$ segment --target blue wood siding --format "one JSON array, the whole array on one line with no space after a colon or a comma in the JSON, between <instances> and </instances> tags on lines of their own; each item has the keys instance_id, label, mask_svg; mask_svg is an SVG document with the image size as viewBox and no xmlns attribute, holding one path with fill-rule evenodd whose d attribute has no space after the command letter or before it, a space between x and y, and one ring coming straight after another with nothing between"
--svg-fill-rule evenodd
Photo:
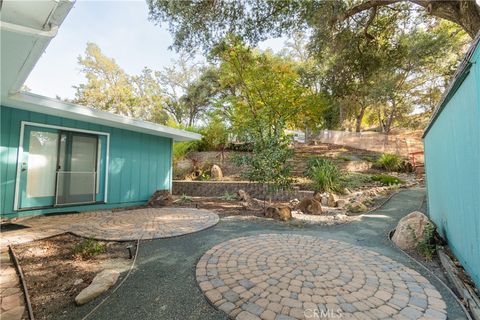
<instances>
[{"instance_id":1,"label":"blue wood siding","mask_svg":"<svg viewBox=\"0 0 480 320\"><path fill-rule=\"evenodd\" d=\"M478 60L480 53L480 45L472 59L473 63L468 74L434 123L424 139L426 167L429 214L431 218L437 225L441 234L446 238L450 247L479 288L480 286L480 64Z\"/></svg>"},{"instance_id":2,"label":"blue wood siding","mask_svg":"<svg viewBox=\"0 0 480 320\"><path fill-rule=\"evenodd\" d=\"M45 115L2 106L0 112L0 153L1 166L0 171L1 185L0 196L0 208L2 216L11 217L9 218L60 211L83 211L97 209L119 207L144 203L156 189L169 189L171 185L172 171L171 173L172 142L170 138L156 136L69 119ZM100 204L63 208L23 211L16 212L13 210L18 148L21 125L21 121L25 121L110 133L109 163L108 178L108 195L107 204Z\"/></svg>"}]
</instances>

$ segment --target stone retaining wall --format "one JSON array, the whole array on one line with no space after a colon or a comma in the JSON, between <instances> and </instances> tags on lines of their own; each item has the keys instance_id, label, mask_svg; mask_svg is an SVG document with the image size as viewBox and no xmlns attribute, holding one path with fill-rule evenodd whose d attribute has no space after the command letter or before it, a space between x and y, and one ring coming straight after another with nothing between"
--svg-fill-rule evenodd
<instances>
[{"instance_id":1,"label":"stone retaining wall","mask_svg":"<svg viewBox=\"0 0 480 320\"><path fill-rule=\"evenodd\" d=\"M267 194L267 189L264 185L257 183L245 181L194 181L174 180L173 183L172 194L177 195L197 196L212 197L221 197L227 193L232 194L236 194L241 189L245 191L254 198L263 199ZM272 200L287 201L296 198L301 199L307 196L312 196L314 192L295 189L288 191L281 191L277 192L272 196Z\"/></svg>"}]
</instances>

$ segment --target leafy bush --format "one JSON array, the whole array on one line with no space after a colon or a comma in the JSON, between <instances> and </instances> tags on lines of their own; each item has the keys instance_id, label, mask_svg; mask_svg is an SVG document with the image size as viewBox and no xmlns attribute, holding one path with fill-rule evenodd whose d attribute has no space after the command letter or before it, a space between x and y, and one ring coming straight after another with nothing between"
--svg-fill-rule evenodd
<instances>
[{"instance_id":1,"label":"leafy bush","mask_svg":"<svg viewBox=\"0 0 480 320\"><path fill-rule=\"evenodd\" d=\"M202 140L200 141L199 148L200 151L217 151L225 148L228 141L228 130L222 121L217 117L213 117L210 121L206 126L199 130L199 133L202 134Z\"/></svg>"},{"instance_id":2,"label":"leafy bush","mask_svg":"<svg viewBox=\"0 0 480 320\"><path fill-rule=\"evenodd\" d=\"M341 177L341 180L342 184L345 188L352 189L357 189L372 181L372 176L369 174L360 173L356 172L351 172Z\"/></svg>"},{"instance_id":3,"label":"leafy bush","mask_svg":"<svg viewBox=\"0 0 480 320\"><path fill-rule=\"evenodd\" d=\"M182 194L182 195L179 200L180 200L181 204L182 203L192 202L194 200L191 197L186 195L187 194Z\"/></svg>"},{"instance_id":4,"label":"leafy bush","mask_svg":"<svg viewBox=\"0 0 480 320\"><path fill-rule=\"evenodd\" d=\"M221 198L222 200L227 201L232 201L237 200L237 195L233 193L225 192L223 196Z\"/></svg>"},{"instance_id":5,"label":"leafy bush","mask_svg":"<svg viewBox=\"0 0 480 320\"><path fill-rule=\"evenodd\" d=\"M190 152L199 151L201 146L199 142L197 141L191 141L187 142L180 142L174 143L173 148L173 161L175 162L182 159Z\"/></svg>"},{"instance_id":6,"label":"leafy bush","mask_svg":"<svg viewBox=\"0 0 480 320\"><path fill-rule=\"evenodd\" d=\"M226 150L232 151L247 152L252 152L253 150L253 143L249 142L243 142L239 143L231 142L226 145Z\"/></svg>"},{"instance_id":7,"label":"leafy bush","mask_svg":"<svg viewBox=\"0 0 480 320\"><path fill-rule=\"evenodd\" d=\"M293 157L293 150L289 148L290 141L281 131L265 137L255 137L259 140L254 141L253 153L249 154L244 154L236 155L233 159L238 166L245 166L245 169L241 172L241 177L250 181L255 181L266 185L269 197L275 192L281 190L287 190L291 188L293 181L291 174L292 167L287 161Z\"/></svg>"},{"instance_id":8,"label":"leafy bush","mask_svg":"<svg viewBox=\"0 0 480 320\"><path fill-rule=\"evenodd\" d=\"M417 246L417 250L428 260L431 260L435 252L435 234L436 228L433 223L430 223L426 224L423 237L419 242Z\"/></svg>"},{"instance_id":9,"label":"leafy bush","mask_svg":"<svg viewBox=\"0 0 480 320\"><path fill-rule=\"evenodd\" d=\"M394 185L403 184L406 182L396 177L387 175L374 175L370 177L373 181L377 181L380 182L384 185Z\"/></svg>"},{"instance_id":10,"label":"leafy bush","mask_svg":"<svg viewBox=\"0 0 480 320\"><path fill-rule=\"evenodd\" d=\"M206 171L202 171L202 172L197 178L197 180L204 181L210 181L211 179L211 172L208 170L204 170Z\"/></svg>"},{"instance_id":11,"label":"leafy bush","mask_svg":"<svg viewBox=\"0 0 480 320\"><path fill-rule=\"evenodd\" d=\"M323 192L327 191L330 192L341 192L343 188L342 187L342 182L341 180L342 174L339 168L331 161L327 159L323 158L310 158L307 163L307 168L304 174L313 181L312 186L316 191Z\"/></svg>"},{"instance_id":12,"label":"leafy bush","mask_svg":"<svg viewBox=\"0 0 480 320\"><path fill-rule=\"evenodd\" d=\"M80 243L75 245L73 248L73 252L75 256L79 256L83 259L88 259L93 257L101 253L107 252L106 251L106 247L105 243L97 241L93 239L89 238L89 239L84 240Z\"/></svg>"},{"instance_id":13,"label":"leafy bush","mask_svg":"<svg viewBox=\"0 0 480 320\"><path fill-rule=\"evenodd\" d=\"M377 161L376 164L377 167L388 171L398 171L402 169L403 159L399 155L393 154L383 153Z\"/></svg>"}]
</instances>

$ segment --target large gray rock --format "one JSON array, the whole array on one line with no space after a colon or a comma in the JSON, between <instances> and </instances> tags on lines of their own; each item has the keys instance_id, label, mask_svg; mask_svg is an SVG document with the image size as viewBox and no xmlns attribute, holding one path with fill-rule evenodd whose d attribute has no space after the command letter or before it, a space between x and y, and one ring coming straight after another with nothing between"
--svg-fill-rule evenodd
<instances>
[{"instance_id":1,"label":"large gray rock","mask_svg":"<svg viewBox=\"0 0 480 320\"><path fill-rule=\"evenodd\" d=\"M90 285L84 289L76 296L75 301L77 305L82 305L94 299L106 291L115 284L118 279L120 273L115 270L107 269L97 274Z\"/></svg>"},{"instance_id":2,"label":"large gray rock","mask_svg":"<svg viewBox=\"0 0 480 320\"><path fill-rule=\"evenodd\" d=\"M393 236L392 240L396 245L402 249L413 249L417 247L419 242L423 239L426 226L431 223L427 216L420 212L414 211L409 214L401 219L398 223Z\"/></svg>"}]
</instances>

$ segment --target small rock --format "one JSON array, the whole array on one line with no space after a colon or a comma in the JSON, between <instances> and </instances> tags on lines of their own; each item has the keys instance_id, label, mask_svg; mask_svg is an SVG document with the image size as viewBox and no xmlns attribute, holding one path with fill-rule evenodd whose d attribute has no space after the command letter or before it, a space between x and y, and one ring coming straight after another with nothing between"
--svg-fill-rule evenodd
<instances>
[{"instance_id":1,"label":"small rock","mask_svg":"<svg viewBox=\"0 0 480 320\"><path fill-rule=\"evenodd\" d=\"M336 203L336 202L338 198L335 194L331 193L330 193L328 197L328 199L327 203L329 207L335 207Z\"/></svg>"},{"instance_id":2,"label":"small rock","mask_svg":"<svg viewBox=\"0 0 480 320\"><path fill-rule=\"evenodd\" d=\"M328 202L329 196L326 194L324 194L321 199L321 205L326 206L328 206Z\"/></svg>"},{"instance_id":3,"label":"small rock","mask_svg":"<svg viewBox=\"0 0 480 320\"><path fill-rule=\"evenodd\" d=\"M292 208L295 208L300 202L299 200L295 198L295 199L290 200L289 203Z\"/></svg>"},{"instance_id":4,"label":"small rock","mask_svg":"<svg viewBox=\"0 0 480 320\"><path fill-rule=\"evenodd\" d=\"M76 279L74 282L74 286L76 286L84 282L83 279Z\"/></svg>"},{"instance_id":5,"label":"small rock","mask_svg":"<svg viewBox=\"0 0 480 320\"><path fill-rule=\"evenodd\" d=\"M242 201L247 201L247 202L251 201L251 198L249 194L245 191L241 189L240 190L239 189L237 193L238 195L238 199Z\"/></svg>"},{"instance_id":6,"label":"small rock","mask_svg":"<svg viewBox=\"0 0 480 320\"><path fill-rule=\"evenodd\" d=\"M431 224L431 223L427 216L420 212L414 211L401 219L398 223L393 236L392 240L396 245L402 249L412 249L416 247L419 242L423 240L426 225Z\"/></svg>"},{"instance_id":7,"label":"small rock","mask_svg":"<svg viewBox=\"0 0 480 320\"><path fill-rule=\"evenodd\" d=\"M221 169L218 165L213 165L210 171L212 180L221 181L223 178L223 173Z\"/></svg>"},{"instance_id":8,"label":"small rock","mask_svg":"<svg viewBox=\"0 0 480 320\"><path fill-rule=\"evenodd\" d=\"M322 211L322 207L320 202L311 197L307 197L302 200L298 205L296 209L306 214L319 215L323 213Z\"/></svg>"},{"instance_id":9,"label":"small rock","mask_svg":"<svg viewBox=\"0 0 480 320\"><path fill-rule=\"evenodd\" d=\"M267 207L265 213L265 217L283 221L287 221L291 219L292 219L292 215L291 210L288 206L280 206L276 207L272 206L268 206L270 207Z\"/></svg>"},{"instance_id":10,"label":"small rock","mask_svg":"<svg viewBox=\"0 0 480 320\"><path fill-rule=\"evenodd\" d=\"M116 283L120 274L117 270L104 270L97 274L90 285L84 289L76 296L75 301L77 305L82 305L94 299L106 291Z\"/></svg>"},{"instance_id":11,"label":"small rock","mask_svg":"<svg viewBox=\"0 0 480 320\"><path fill-rule=\"evenodd\" d=\"M173 198L169 191L170 190L156 190L149 200L147 204L147 206L152 207L170 206L173 202Z\"/></svg>"},{"instance_id":12,"label":"small rock","mask_svg":"<svg viewBox=\"0 0 480 320\"><path fill-rule=\"evenodd\" d=\"M344 208L346 206L347 202L345 199L338 199L336 202L335 206L339 208Z\"/></svg>"},{"instance_id":13,"label":"small rock","mask_svg":"<svg viewBox=\"0 0 480 320\"><path fill-rule=\"evenodd\" d=\"M314 192L313 198L319 202L321 203L322 202L322 198L324 195L324 194L317 192L315 194Z\"/></svg>"},{"instance_id":14,"label":"small rock","mask_svg":"<svg viewBox=\"0 0 480 320\"><path fill-rule=\"evenodd\" d=\"M347 210L351 213L361 213L367 211L368 209L363 203L359 201L356 201L349 205L348 204Z\"/></svg>"}]
</instances>

